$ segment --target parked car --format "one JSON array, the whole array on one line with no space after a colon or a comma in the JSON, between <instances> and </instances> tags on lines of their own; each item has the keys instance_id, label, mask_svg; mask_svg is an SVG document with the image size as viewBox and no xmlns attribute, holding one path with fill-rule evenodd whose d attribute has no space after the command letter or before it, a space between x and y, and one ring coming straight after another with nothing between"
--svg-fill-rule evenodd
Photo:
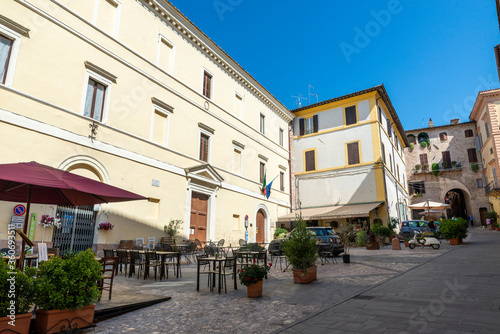
<instances>
[{"instance_id":1,"label":"parked car","mask_svg":"<svg viewBox=\"0 0 500 334\"><path fill-rule=\"evenodd\" d=\"M307 227L307 229L314 233L313 237L317 238L318 243L327 243L334 244L333 252L335 257L344 252L344 246L340 237L335 232L332 228L328 227Z\"/></svg>"},{"instance_id":2,"label":"parked car","mask_svg":"<svg viewBox=\"0 0 500 334\"><path fill-rule=\"evenodd\" d=\"M403 221L401 227L399 234L403 237L406 238L412 238L414 235L415 231L422 232L422 233L427 231L427 229L428 221L420 220L409 220L407 221ZM439 229L440 225L440 223L435 221L436 229L437 234L438 232L438 237L440 237Z\"/></svg>"}]
</instances>

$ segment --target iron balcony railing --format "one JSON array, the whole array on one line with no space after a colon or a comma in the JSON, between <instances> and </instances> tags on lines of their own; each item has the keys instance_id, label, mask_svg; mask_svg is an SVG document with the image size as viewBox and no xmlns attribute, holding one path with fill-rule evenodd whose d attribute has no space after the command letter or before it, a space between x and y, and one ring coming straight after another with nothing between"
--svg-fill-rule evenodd
<instances>
[{"instance_id":1,"label":"iron balcony railing","mask_svg":"<svg viewBox=\"0 0 500 334\"><path fill-rule=\"evenodd\" d=\"M486 185L485 190L485 194L489 196L498 196L500 193L500 188L498 182L498 180L493 180Z\"/></svg>"}]
</instances>

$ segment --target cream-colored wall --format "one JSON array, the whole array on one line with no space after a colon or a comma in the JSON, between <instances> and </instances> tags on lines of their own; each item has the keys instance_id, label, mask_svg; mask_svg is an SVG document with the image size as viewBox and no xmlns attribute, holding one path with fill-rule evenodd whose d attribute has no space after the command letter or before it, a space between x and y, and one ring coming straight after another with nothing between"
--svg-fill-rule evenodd
<instances>
[{"instance_id":1,"label":"cream-colored wall","mask_svg":"<svg viewBox=\"0 0 500 334\"><path fill-rule=\"evenodd\" d=\"M98 222L109 219L116 226L114 230L99 233L98 242L110 244L122 239L133 239L137 237L164 236L163 225L171 219L183 219L186 215L186 178L184 169L205 163L199 160L199 121L215 130L211 137L210 164L224 179L217 194L216 204L215 231L237 241L236 234L228 223L238 205L253 218L258 205L264 203L269 209L271 220L289 211L288 123L293 115L278 103L274 107L280 109L279 114L262 99L275 100L268 93L262 92L264 97L259 97L189 42L136 1L122 0L119 9L119 27L116 34L94 27L94 1L77 3L66 1L57 2L32 0L32 4L61 23L42 18L37 11L17 2L10 2L2 7L2 14L30 30L29 37L22 37L12 89L0 86L0 124L2 143L20 137L17 147L4 150L0 162L36 161L56 167L71 156L91 156L108 170L110 184L159 200L159 218L153 218L149 209L156 206L144 201L111 204L100 212ZM106 89L109 108L103 123L99 124L95 140L89 140L91 119L81 115L87 80L86 60L116 76L116 82ZM174 111L168 116L168 147L150 141L154 97L172 106ZM279 191L279 180L275 181L270 199L266 200L260 195L259 168L259 154L267 157L268 182L285 167L285 192ZM157 66L158 33L175 45L174 72L169 74ZM204 67L214 74L214 94L207 107L205 99L201 94ZM246 146L242 151L242 175L232 174L233 139ZM243 117L234 114L234 91L243 96ZM266 115L266 135L259 134L260 112ZM279 146L279 128L284 129L283 146ZM242 69L236 68L240 76L253 81ZM152 179L160 181L160 187L151 186ZM0 214L8 215L8 208L2 208ZM189 27L194 33L199 34L194 27Z\"/></svg>"}]
</instances>

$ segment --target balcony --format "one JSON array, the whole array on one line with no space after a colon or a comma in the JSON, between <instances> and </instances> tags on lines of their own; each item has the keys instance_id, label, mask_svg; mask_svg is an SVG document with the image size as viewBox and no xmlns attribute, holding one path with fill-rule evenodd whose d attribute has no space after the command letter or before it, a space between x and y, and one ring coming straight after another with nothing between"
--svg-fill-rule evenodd
<instances>
[{"instance_id":1,"label":"balcony","mask_svg":"<svg viewBox=\"0 0 500 334\"><path fill-rule=\"evenodd\" d=\"M486 185L485 189L485 193L487 196L496 197L500 197L500 188L497 180L494 180L492 181Z\"/></svg>"}]
</instances>

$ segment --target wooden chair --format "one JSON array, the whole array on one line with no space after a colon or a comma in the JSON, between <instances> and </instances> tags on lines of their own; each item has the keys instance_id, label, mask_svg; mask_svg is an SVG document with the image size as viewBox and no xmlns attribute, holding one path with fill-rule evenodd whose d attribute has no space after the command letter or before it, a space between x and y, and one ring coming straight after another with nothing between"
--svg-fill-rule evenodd
<instances>
[{"instance_id":1,"label":"wooden chair","mask_svg":"<svg viewBox=\"0 0 500 334\"><path fill-rule=\"evenodd\" d=\"M118 268L120 271L121 274L122 272L122 267L125 266L125 276L127 273L127 267L130 262L128 256L128 252L125 250L120 250L120 249L116 251L118 260L118 264L116 267L116 274L118 274Z\"/></svg>"},{"instance_id":2,"label":"wooden chair","mask_svg":"<svg viewBox=\"0 0 500 334\"><path fill-rule=\"evenodd\" d=\"M105 290L109 290L109 299L111 299L113 282L116 268L118 260L118 257L104 257L100 260L102 267L102 279L98 282L98 286L101 293ZM100 299L102 297L99 297L99 301Z\"/></svg>"},{"instance_id":3,"label":"wooden chair","mask_svg":"<svg viewBox=\"0 0 500 334\"><path fill-rule=\"evenodd\" d=\"M161 266L161 262L158 256L155 251L146 251L145 254L145 262L144 279L146 279L149 275L150 268L154 268L155 277L155 281L156 281L157 273L157 269Z\"/></svg>"},{"instance_id":4,"label":"wooden chair","mask_svg":"<svg viewBox=\"0 0 500 334\"><path fill-rule=\"evenodd\" d=\"M136 266L140 267L137 273L137 278L139 278L142 270L144 269L145 262L141 256L141 255L138 250L133 250L129 252L130 260L130 264L129 273L128 277L130 278L134 273L135 275Z\"/></svg>"},{"instance_id":5,"label":"wooden chair","mask_svg":"<svg viewBox=\"0 0 500 334\"><path fill-rule=\"evenodd\" d=\"M133 249L134 247L134 241L132 240L120 240L120 242L118 248L119 249Z\"/></svg>"}]
</instances>

